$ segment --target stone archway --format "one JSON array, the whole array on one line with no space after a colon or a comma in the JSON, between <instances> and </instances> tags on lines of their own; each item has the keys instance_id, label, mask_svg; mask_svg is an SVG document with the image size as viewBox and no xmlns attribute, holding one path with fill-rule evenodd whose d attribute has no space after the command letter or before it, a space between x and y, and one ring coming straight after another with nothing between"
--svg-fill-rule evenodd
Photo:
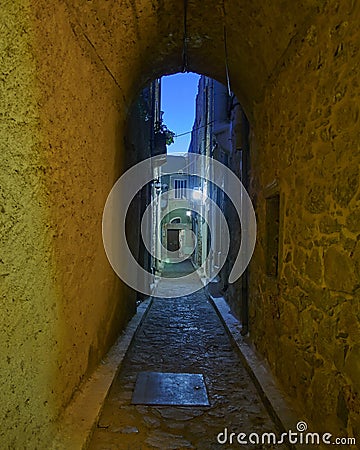
<instances>
[{"instance_id":1,"label":"stone archway","mask_svg":"<svg viewBox=\"0 0 360 450\"><path fill-rule=\"evenodd\" d=\"M290 1L283 2L280 9L271 3L258 1L245 4L232 0L211 0L205 10L201 1L131 1L118 4L111 2L101 6L99 1L88 2L83 0L67 6L73 32L87 41L125 97L125 102L131 102L140 88L150 80L162 75L186 70L205 74L226 84L226 58L228 64L231 86L244 107L248 116L253 118L253 105L262 100L267 84L296 53L297 48L304 41L311 26L333 10L333 6L308 0L299 6ZM224 40L224 27L226 35L226 50ZM351 12L350 3L346 12Z\"/></svg>"}]
</instances>

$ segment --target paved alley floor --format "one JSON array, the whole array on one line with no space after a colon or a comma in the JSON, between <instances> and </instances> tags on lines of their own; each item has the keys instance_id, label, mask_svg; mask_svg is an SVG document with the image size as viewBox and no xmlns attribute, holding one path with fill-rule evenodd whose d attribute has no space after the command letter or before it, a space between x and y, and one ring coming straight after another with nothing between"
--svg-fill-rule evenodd
<instances>
[{"instance_id":1,"label":"paved alley floor","mask_svg":"<svg viewBox=\"0 0 360 450\"><path fill-rule=\"evenodd\" d=\"M136 335L107 399L100 419L89 446L89 450L98 450L197 449L202 450L239 448L260 449L281 448L266 444L241 445L236 441L231 445L228 438L224 444L217 441L217 436L227 428L228 433L257 433L260 437L263 432L273 432L280 435L264 407L258 393L232 345L217 315L207 298L205 291L201 290L191 295L169 299L154 298L152 305L141 327ZM131 401L137 374L144 371L174 373L203 373L207 388L210 406L160 406L132 405ZM223 433L220 440L225 441L225 437Z\"/></svg>"},{"instance_id":2,"label":"paved alley floor","mask_svg":"<svg viewBox=\"0 0 360 450\"><path fill-rule=\"evenodd\" d=\"M171 296L182 296L184 289L183 282L178 280L180 278L186 275L190 278L186 282L186 288L190 287L192 291L196 291L202 288L202 284L200 279L189 260L186 260L180 263L170 263L166 264L164 270L162 274L163 278L157 287L156 292L157 297L167 296L170 291Z\"/></svg>"}]
</instances>

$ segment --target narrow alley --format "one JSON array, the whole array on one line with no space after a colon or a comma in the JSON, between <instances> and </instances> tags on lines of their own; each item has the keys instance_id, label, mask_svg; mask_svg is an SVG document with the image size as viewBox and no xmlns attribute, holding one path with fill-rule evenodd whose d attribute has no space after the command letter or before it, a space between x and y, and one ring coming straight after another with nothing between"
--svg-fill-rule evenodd
<instances>
[{"instance_id":1,"label":"narrow alley","mask_svg":"<svg viewBox=\"0 0 360 450\"><path fill-rule=\"evenodd\" d=\"M271 418L284 430L295 429L299 420L310 433L332 437L331 448L360 448L360 1L352 0L51 0L0 0L0 450L84 450L93 434L90 450L188 449L235 448L238 444L217 443L220 433L279 433ZM201 406L154 405L146 396L158 390L159 379L176 385L178 373L199 375L183 379L202 397ZM187 125L170 121L170 109L162 104L169 90L186 99L178 85L168 90L172 76L196 79L192 90L191 119ZM246 363L254 355L265 368L297 414L272 414L266 398L276 399L275 391L262 389ZM195 268L185 291L180 278L190 270L187 258ZM173 112L189 119L178 100L171 102ZM230 337L223 316L235 321ZM176 258L185 262L181 267L168 265ZM222 293L214 302L207 294ZM176 159L171 149L179 144Z\"/></svg>"},{"instance_id":2,"label":"narrow alley","mask_svg":"<svg viewBox=\"0 0 360 450\"><path fill-rule=\"evenodd\" d=\"M232 448L240 448L240 444L236 441L231 445L223 445L217 442L217 436L226 428L231 432L257 433L272 432L280 434L266 410L254 385L231 344L227 334L207 296L204 288L188 296L164 299L159 297L155 297L147 315L133 342L105 403L103 411L89 448L91 450L136 450L159 449L164 450ZM177 405L165 406L133 405L132 398L137 375L143 372L151 372L203 374L207 389L210 406L183 406ZM190 261L166 265L164 273L165 277L180 276L193 271ZM164 293L169 287L159 285L159 290ZM255 448L277 448L269 444Z\"/></svg>"}]
</instances>

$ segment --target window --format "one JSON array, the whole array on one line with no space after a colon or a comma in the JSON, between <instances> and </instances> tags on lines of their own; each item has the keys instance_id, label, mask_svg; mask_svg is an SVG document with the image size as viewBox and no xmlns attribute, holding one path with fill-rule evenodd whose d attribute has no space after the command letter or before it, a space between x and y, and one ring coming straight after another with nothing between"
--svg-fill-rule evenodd
<instances>
[{"instance_id":1,"label":"window","mask_svg":"<svg viewBox=\"0 0 360 450\"><path fill-rule=\"evenodd\" d=\"M280 198L278 194L277 194L266 199L266 271L269 276L273 277L277 277L278 273L279 253L279 230L280 208Z\"/></svg>"},{"instance_id":2,"label":"window","mask_svg":"<svg viewBox=\"0 0 360 450\"><path fill-rule=\"evenodd\" d=\"M186 198L186 188L187 188L186 184L187 184L185 179L175 179L174 182L174 187L175 191L174 196L176 199Z\"/></svg>"}]
</instances>

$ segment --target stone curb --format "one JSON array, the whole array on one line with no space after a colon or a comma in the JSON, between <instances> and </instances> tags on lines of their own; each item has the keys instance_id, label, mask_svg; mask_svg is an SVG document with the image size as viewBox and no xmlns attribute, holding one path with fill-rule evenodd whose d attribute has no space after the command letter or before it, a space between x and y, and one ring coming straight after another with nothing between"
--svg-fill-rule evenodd
<instances>
[{"instance_id":1,"label":"stone curb","mask_svg":"<svg viewBox=\"0 0 360 450\"><path fill-rule=\"evenodd\" d=\"M57 436L51 447L54 450L85 450L88 445L95 427L101 414L102 408L111 386L119 370L121 364L139 327L143 322L152 303L152 297L139 304L136 313L130 321L125 329L99 366L91 376L80 388L78 393L67 408L63 417L61 423Z\"/></svg>"},{"instance_id":2,"label":"stone curb","mask_svg":"<svg viewBox=\"0 0 360 450\"><path fill-rule=\"evenodd\" d=\"M266 363L255 351L251 345L247 342L245 337L241 335L241 324L231 313L230 308L223 297L215 298L208 293L208 297L225 328L233 344L239 353L242 361L257 389L265 406L273 420L281 432L296 431L296 425L300 420L304 420L301 415L290 406L289 401L285 395L278 387ZM299 450L299 446L288 444L287 446L293 450ZM307 450L316 449L311 445L306 445Z\"/></svg>"}]
</instances>

